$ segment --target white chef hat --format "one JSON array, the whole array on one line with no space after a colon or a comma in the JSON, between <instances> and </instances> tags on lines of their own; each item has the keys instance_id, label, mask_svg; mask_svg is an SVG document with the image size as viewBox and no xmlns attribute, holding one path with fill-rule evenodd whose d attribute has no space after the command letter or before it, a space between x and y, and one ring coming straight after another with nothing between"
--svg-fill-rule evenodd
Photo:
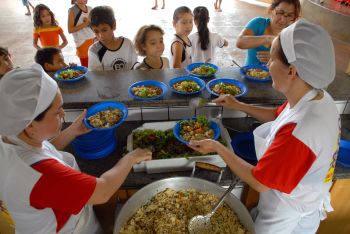
<instances>
[{"instance_id":1,"label":"white chef hat","mask_svg":"<svg viewBox=\"0 0 350 234\"><path fill-rule=\"evenodd\" d=\"M333 44L330 36L323 28L304 19L300 19L283 30L280 34L281 45L284 53L289 63L295 66L300 78L315 88L319 89L324 88L330 84L334 80L335 74L335 58Z\"/></svg>"},{"instance_id":2,"label":"white chef hat","mask_svg":"<svg viewBox=\"0 0 350 234\"><path fill-rule=\"evenodd\" d=\"M39 64L34 64L28 68L17 68L4 75L0 82L0 105L1 109L0 116L0 135L17 135L29 125L35 118L49 107L53 101L57 93L58 87L57 83L52 78L47 75Z\"/></svg>"}]
</instances>

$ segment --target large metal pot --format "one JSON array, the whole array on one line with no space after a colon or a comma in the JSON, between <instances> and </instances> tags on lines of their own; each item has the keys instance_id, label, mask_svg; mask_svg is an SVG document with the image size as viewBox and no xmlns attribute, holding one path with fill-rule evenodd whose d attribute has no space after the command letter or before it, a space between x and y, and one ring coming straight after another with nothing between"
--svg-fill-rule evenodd
<instances>
[{"instance_id":1,"label":"large metal pot","mask_svg":"<svg viewBox=\"0 0 350 234\"><path fill-rule=\"evenodd\" d=\"M219 198L224 193L225 189L216 184L213 183L206 180L190 177L175 177L157 181L150 184L142 188L129 199L122 208L117 217L115 223L114 230L114 234L118 234L121 229L124 225L135 212L142 206L149 202L157 193L169 188L173 189L177 191L179 190L188 189L192 188L196 190L210 193L215 195ZM240 200L236 198L233 194L229 194L225 201L237 214L241 222L250 233L255 233L254 229L254 225L251 217L246 207L242 204Z\"/></svg>"}]
</instances>

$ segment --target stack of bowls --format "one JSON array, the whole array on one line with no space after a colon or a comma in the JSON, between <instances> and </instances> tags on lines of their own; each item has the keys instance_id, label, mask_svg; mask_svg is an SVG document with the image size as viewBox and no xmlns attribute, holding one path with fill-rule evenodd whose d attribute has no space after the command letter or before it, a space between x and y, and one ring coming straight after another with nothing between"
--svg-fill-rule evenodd
<instances>
[{"instance_id":1,"label":"stack of bowls","mask_svg":"<svg viewBox=\"0 0 350 234\"><path fill-rule=\"evenodd\" d=\"M124 104L116 102L104 102L91 106L87 111L86 117L84 120L85 125L93 131L86 134L80 136L75 139L72 143L73 148L76 154L82 158L87 159L97 159L105 157L109 155L116 149L117 145L117 141L116 137L115 132L116 127L120 125L127 118L128 112L127 108ZM88 122L87 118L95 114L100 111L105 110L109 108L116 108L120 110L123 115L119 121L111 127L107 128L93 128Z\"/></svg>"}]
</instances>

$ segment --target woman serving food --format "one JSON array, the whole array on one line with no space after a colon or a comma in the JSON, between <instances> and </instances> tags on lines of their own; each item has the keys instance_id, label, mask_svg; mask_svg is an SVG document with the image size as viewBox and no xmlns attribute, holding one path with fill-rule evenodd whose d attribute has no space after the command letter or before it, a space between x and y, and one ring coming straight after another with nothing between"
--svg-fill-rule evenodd
<instances>
[{"instance_id":1,"label":"woman serving food","mask_svg":"<svg viewBox=\"0 0 350 234\"><path fill-rule=\"evenodd\" d=\"M269 9L269 13L271 14L271 18L256 17L249 22L241 32L236 42L236 46L241 49L247 49L247 54L245 62L245 65L249 65L256 64L254 65L264 64L268 62L270 55L270 47L273 40L281 31L283 29L291 24L297 20L300 14L301 8L299 0L273 0Z\"/></svg>"},{"instance_id":2,"label":"woman serving food","mask_svg":"<svg viewBox=\"0 0 350 234\"><path fill-rule=\"evenodd\" d=\"M92 234L101 232L91 205L105 203L113 195L123 182L134 164L144 160L150 160L152 154L150 150L137 149L127 154L112 168L97 178L80 172L75 160L71 154L61 151L76 137L89 131L82 122L85 115L85 110L66 130L60 132L64 112L62 106L62 96L56 82L45 73L40 65L36 64L29 68L15 69L8 73L2 78L0 86L0 106L5 110L0 113L0 165L0 198L6 205L15 223L16 233L83 233Z\"/></svg>"},{"instance_id":3,"label":"woman serving food","mask_svg":"<svg viewBox=\"0 0 350 234\"><path fill-rule=\"evenodd\" d=\"M212 101L225 107L242 111L264 123L253 132L256 152L258 163L254 166L244 161L217 141L212 140L192 141L188 146L203 153L217 152L224 160L234 173L260 193L259 203L254 213L256 233L261 234L271 233L276 234L301 233L316 233L321 220L325 218L325 212L331 210L329 191L332 181L337 153L339 148L340 126L339 114L332 98L323 88L327 86L335 79L335 59L332 41L328 33L320 27L305 20L301 19L283 30L272 42L271 55L268 65L273 81L273 88L284 94L287 100L283 105L277 108L266 108L250 105L240 102L230 95L223 95Z\"/></svg>"}]
</instances>

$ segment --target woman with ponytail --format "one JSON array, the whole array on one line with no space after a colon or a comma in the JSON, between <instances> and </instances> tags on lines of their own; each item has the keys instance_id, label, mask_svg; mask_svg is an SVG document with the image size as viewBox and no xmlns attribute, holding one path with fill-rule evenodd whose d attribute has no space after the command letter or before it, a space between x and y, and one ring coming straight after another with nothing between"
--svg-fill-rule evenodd
<instances>
[{"instance_id":1,"label":"woman with ponytail","mask_svg":"<svg viewBox=\"0 0 350 234\"><path fill-rule=\"evenodd\" d=\"M192 62L208 62L214 60L214 56L216 47L220 47L220 48L228 46L228 42L218 34L210 32L208 28L208 23L210 19L209 12L207 8L203 6L197 6L193 11L194 18L194 22L197 28L198 32L195 33L189 36L192 44L191 53L192 58Z\"/></svg>"}]
</instances>

